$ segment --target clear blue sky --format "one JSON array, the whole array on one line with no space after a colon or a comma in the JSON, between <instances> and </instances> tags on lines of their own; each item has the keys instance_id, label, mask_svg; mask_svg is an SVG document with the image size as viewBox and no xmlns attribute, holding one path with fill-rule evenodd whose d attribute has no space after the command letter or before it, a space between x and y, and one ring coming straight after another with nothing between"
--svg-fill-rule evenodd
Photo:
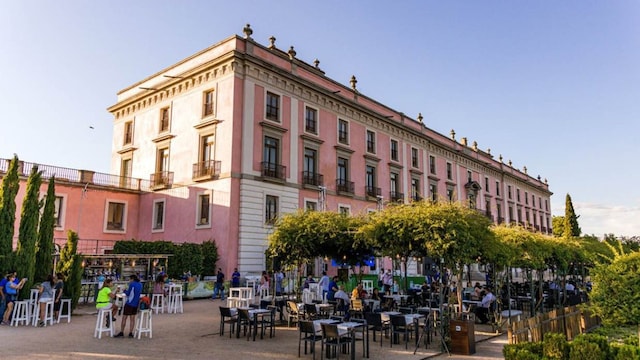
<instances>
[{"instance_id":1,"label":"clear blue sky","mask_svg":"<svg viewBox=\"0 0 640 360\"><path fill-rule=\"evenodd\" d=\"M23 161L108 172L111 148L112 118L105 108L115 103L116 92L190 55L242 30L247 22L254 28L253 38L264 45L273 34L282 50L295 45L297 57L310 63L317 57L326 75L346 85L353 74L357 77L359 91L415 118L421 111L428 127L447 135L453 127L459 139L463 136L520 167L527 166L529 174L549 179L554 216L564 214L565 194L571 194L583 232L593 234L640 235L640 170L635 145L640 136L640 2L631 0L609 1L345 1L341 0L317 1L128 1L106 1L4 1L0 3L0 99L1 105L0 157L9 158L16 152Z\"/></svg>"}]
</instances>

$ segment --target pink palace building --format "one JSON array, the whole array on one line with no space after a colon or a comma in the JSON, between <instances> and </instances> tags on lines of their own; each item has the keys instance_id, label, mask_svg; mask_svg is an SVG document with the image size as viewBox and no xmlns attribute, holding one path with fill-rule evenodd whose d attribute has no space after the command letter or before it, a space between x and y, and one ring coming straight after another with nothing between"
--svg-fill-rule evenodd
<instances>
[{"instance_id":1,"label":"pink palace building","mask_svg":"<svg viewBox=\"0 0 640 360\"><path fill-rule=\"evenodd\" d=\"M277 47L275 37L266 47L252 39L252 30L248 24L243 30L244 36L232 36L152 75L118 92L116 103L109 108L114 126L110 174L42 166L46 177L56 173L58 205L57 241L62 242L67 229L77 229L81 239L87 241L85 252L102 253L120 239L167 240L179 243L216 240L221 258L220 265L228 274L235 266L244 274L258 274L266 268L265 250L277 216L301 208L352 213L376 211L390 202L407 202L423 199L465 201L496 222L517 222L540 232L551 233L550 191L546 180L529 176L525 167L521 170L462 138L456 139L453 129L447 137L428 128L419 114L413 119L358 92L356 78L352 77L346 86L326 76L317 60L310 64L298 58L293 46L285 51ZM409 273L422 273L418 267L409 267ZM5 172L7 161L0 161L0 171ZM25 163L23 172L28 175L31 166ZM46 180L41 192L46 192Z\"/></svg>"}]
</instances>

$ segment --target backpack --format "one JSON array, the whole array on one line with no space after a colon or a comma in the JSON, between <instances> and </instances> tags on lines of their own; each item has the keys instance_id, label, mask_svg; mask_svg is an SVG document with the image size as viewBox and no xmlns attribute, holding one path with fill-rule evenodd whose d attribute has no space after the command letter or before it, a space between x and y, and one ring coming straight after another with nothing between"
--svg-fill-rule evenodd
<instances>
[{"instance_id":1,"label":"backpack","mask_svg":"<svg viewBox=\"0 0 640 360\"><path fill-rule=\"evenodd\" d=\"M150 305L150 300L148 296L142 296L140 299L139 304L139 308L140 310L144 310L149 309Z\"/></svg>"}]
</instances>

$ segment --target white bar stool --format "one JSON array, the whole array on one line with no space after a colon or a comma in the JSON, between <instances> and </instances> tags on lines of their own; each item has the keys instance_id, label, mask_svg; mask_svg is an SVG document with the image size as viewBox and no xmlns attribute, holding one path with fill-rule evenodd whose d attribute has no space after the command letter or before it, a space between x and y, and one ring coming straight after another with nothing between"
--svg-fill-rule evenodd
<instances>
[{"instance_id":1,"label":"white bar stool","mask_svg":"<svg viewBox=\"0 0 640 360\"><path fill-rule=\"evenodd\" d=\"M136 321L134 333L134 337L140 339L142 334L145 333L150 338L152 338L152 310L150 309L138 310L138 314L136 317Z\"/></svg>"},{"instance_id":2,"label":"white bar stool","mask_svg":"<svg viewBox=\"0 0 640 360\"><path fill-rule=\"evenodd\" d=\"M29 306L28 310L28 314L30 323L34 323L37 324L36 320L34 320L34 317L37 317L37 313L39 308L38 300L39 296L39 289L31 289L30 292L30 296L28 306Z\"/></svg>"},{"instance_id":3,"label":"white bar stool","mask_svg":"<svg viewBox=\"0 0 640 360\"><path fill-rule=\"evenodd\" d=\"M30 315L29 310L29 300L24 300L20 301L15 301L14 306L12 312L12 318L10 326L18 326L21 322L25 325L29 325L29 319Z\"/></svg>"},{"instance_id":4,"label":"white bar stool","mask_svg":"<svg viewBox=\"0 0 640 360\"><path fill-rule=\"evenodd\" d=\"M111 320L112 312L112 308L106 309L103 308L98 310L98 314L96 322L94 333L94 337L101 338L103 332L109 332L111 337L115 336L114 335L114 321Z\"/></svg>"},{"instance_id":5,"label":"white bar stool","mask_svg":"<svg viewBox=\"0 0 640 360\"><path fill-rule=\"evenodd\" d=\"M60 306L58 314L57 323L61 323L60 322L62 318L66 318L67 319L67 323L70 323L72 310L71 307L71 299L61 299L60 302ZM63 315L63 313L65 309L65 304L67 309L67 313Z\"/></svg>"},{"instance_id":6,"label":"white bar stool","mask_svg":"<svg viewBox=\"0 0 640 360\"><path fill-rule=\"evenodd\" d=\"M158 294L154 293L153 295L152 293L152 298L150 308L151 310L155 311L155 314L158 314L158 312L164 313L165 302L164 299L164 294Z\"/></svg>"},{"instance_id":7,"label":"white bar stool","mask_svg":"<svg viewBox=\"0 0 640 360\"><path fill-rule=\"evenodd\" d=\"M33 320L33 327L38 326L39 321L43 322L46 327L48 322L50 325L54 325L54 302L56 291L56 289L53 289L53 298L45 303L45 313L40 315L40 303L38 299L35 304Z\"/></svg>"}]
</instances>

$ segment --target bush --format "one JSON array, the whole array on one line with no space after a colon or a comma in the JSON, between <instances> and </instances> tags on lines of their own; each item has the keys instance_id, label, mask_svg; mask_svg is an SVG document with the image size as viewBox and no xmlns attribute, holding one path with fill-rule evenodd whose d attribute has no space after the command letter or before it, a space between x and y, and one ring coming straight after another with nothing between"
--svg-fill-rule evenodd
<instances>
[{"instance_id":1,"label":"bush","mask_svg":"<svg viewBox=\"0 0 640 360\"><path fill-rule=\"evenodd\" d=\"M598 344L589 342L583 338L578 337L571 343L569 356L569 360L606 360L606 355L602 351L598 345Z\"/></svg>"},{"instance_id":2,"label":"bush","mask_svg":"<svg viewBox=\"0 0 640 360\"><path fill-rule=\"evenodd\" d=\"M556 333L548 333L544 335L543 348L543 355L545 359L549 359L560 360L566 359L569 353L569 346L564 334Z\"/></svg>"},{"instance_id":3,"label":"bush","mask_svg":"<svg viewBox=\"0 0 640 360\"><path fill-rule=\"evenodd\" d=\"M514 344L508 344L503 347L503 355L505 358L505 360L515 360L536 359L540 359L543 353L543 344L540 342L533 343L525 342L524 343Z\"/></svg>"},{"instance_id":4,"label":"bush","mask_svg":"<svg viewBox=\"0 0 640 360\"><path fill-rule=\"evenodd\" d=\"M621 344L612 343L610 346L610 358L614 360L640 360L640 349L636 346L625 344Z\"/></svg>"},{"instance_id":5,"label":"bush","mask_svg":"<svg viewBox=\"0 0 640 360\"><path fill-rule=\"evenodd\" d=\"M609 359L609 353L610 351L609 346L609 342L606 336L591 333L582 334L577 336L575 340L581 341L583 339L588 342L596 344L604 355L604 359Z\"/></svg>"}]
</instances>

